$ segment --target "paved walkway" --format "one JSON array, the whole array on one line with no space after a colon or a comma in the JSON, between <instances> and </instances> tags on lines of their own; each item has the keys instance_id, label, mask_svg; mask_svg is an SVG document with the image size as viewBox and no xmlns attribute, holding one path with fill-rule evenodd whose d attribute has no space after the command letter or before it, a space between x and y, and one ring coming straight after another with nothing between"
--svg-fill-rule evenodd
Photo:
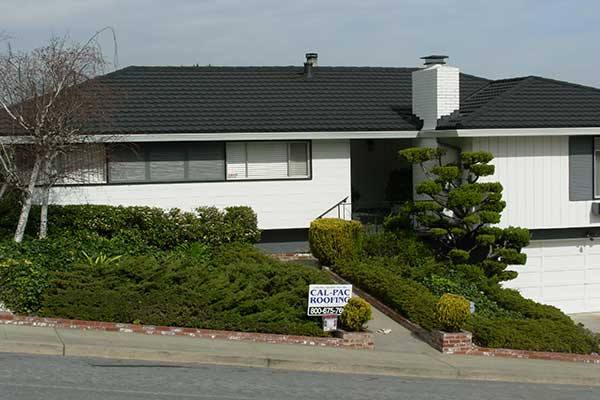
<instances>
[{"instance_id":1,"label":"paved walkway","mask_svg":"<svg viewBox=\"0 0 600 400\"><path fill-rule=\"evenodd\" d=\"M186 362L248 366L283 369L374 374L437 378L449 378L566 384L600 385L600 366L574 363L448 355L441 354L414 338L405 330L397 325L388 336L376 336L376 349L372 351L275 344L200 339L181 337L167 337L117 333L4 325L0 329L0 352L8 352L65 356L82 356L169 362ZM385 318L377 318L377 325L387 325Z\"/></svg>"},{"instance_id":2,"label":"paved walkway","mask_svg":"<svg viewBox=\"0 0 600 400\"><path fill-rule=\"evenodd\" d=\"M581 323L587 328L594 332L600 333L600 313L580 313L578 314L571 314L570 317L576 322Z\"/></svg>"}]
</instances>

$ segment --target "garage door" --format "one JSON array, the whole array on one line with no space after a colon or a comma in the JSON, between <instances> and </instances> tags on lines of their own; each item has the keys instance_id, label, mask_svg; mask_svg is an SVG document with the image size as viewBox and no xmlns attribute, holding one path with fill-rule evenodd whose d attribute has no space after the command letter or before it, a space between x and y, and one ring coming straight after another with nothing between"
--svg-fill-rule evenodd
<instances>
[{"instance_id":1,"label":"garage door","mask_svg":"<svg viewBox=\"0 0 600 400\"><path fill-rule=\"evenodd\" d=\"M600 312L600 240L592 241L588 239L574 239L572 240L549 240L532 242L525 250L528 260L526 266L514 266L513 269L520 273L516 280L506 282L505 286L517 289L526 297L530 298L542 303L553 305L568 313L593 312Z\"/></svg>"}]
</instances>

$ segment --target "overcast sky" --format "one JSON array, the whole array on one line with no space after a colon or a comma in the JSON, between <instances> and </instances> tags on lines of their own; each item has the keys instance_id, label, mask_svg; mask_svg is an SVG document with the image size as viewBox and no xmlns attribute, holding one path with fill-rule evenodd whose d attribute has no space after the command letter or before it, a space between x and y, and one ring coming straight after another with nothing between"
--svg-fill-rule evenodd
<instances>
[{"instance_id":1,"label":"overcast sky","mask_svg":"<svg viewBox=\"0 0 600 400\"><path fill-rule=\"evenodd\" d=\"M136 65L302 65L306 51L318 52L320 65L415 66L420 64L419 57L433 52L450 55L450 63L465 72L490 78L538 75L600 87L600 0L280 0L0 0L0 30L11 34L14 48L29 49L44 44L51 35L67 33L82 42L103 26L113 26L118 36L119 66ZM108 57L113 53L109 36L105 35L102 41Z\"/></svg>"}]
</instances>

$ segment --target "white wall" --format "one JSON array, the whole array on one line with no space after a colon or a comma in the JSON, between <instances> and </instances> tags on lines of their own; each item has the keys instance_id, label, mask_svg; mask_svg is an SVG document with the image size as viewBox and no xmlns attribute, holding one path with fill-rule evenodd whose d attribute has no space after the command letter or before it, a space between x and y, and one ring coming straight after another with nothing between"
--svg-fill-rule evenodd
<instances>
[{"instance_id":1,"label":"white wall","mask_svg":"<svg viewBox=\"0 0 600 400\"><path fill-rule=\"evenodd\" d=\"M131 206L138 205L191 210L200 206L215 206L221 208L229 206L244 205L252 207L258 215L259 227L263 229L307 228L312 220L351 193L350 184L350 140L313 140L312 145L312 166L313 176L311 180L243 181L192 183L81 186L73 187L58 187L53 189L51 202L57 204L101 204ZM335 210L329 215L337 217L337 211ZM347 211L346 218L351 218Z\"/></svg>"},{"instance_id":2,"label":"white wall","mask_svg":"<svg viewBox=\"0 0 600 400\"><path fill-rule=\"evenodd\" d=\"M496 172L492 180L499 181L504 187L503 197L507 204L502 216L501 225L521 226L531 229L600 226L600 217L591 214L591 201L569 201L569 171L568 136L547 136L545 137L505 137L473 138L470 143L464 143L463 148L475 151L484 150L493 153Z\"/></svg>"}]
</instances>

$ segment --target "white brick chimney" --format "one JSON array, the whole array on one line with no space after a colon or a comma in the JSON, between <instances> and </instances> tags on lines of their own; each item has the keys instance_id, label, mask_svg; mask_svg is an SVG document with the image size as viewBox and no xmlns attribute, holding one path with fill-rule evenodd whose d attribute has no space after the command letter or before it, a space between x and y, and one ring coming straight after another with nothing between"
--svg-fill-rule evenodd
<instances>
[{"instance_id":1,"label":"white brick chimney","mask_svg":"<svg viewBox=\"0 0 600 400\"><path fill-rule=\"evenodd\" d=\"M459 69L446 65L447 56L435 55L422 57L425 61L425 68L412 72L412 112L424 122L423 129L435 129L437 125L437 121L440 117L448 115L459 108Z\"/></svg>"}]
</instances>

